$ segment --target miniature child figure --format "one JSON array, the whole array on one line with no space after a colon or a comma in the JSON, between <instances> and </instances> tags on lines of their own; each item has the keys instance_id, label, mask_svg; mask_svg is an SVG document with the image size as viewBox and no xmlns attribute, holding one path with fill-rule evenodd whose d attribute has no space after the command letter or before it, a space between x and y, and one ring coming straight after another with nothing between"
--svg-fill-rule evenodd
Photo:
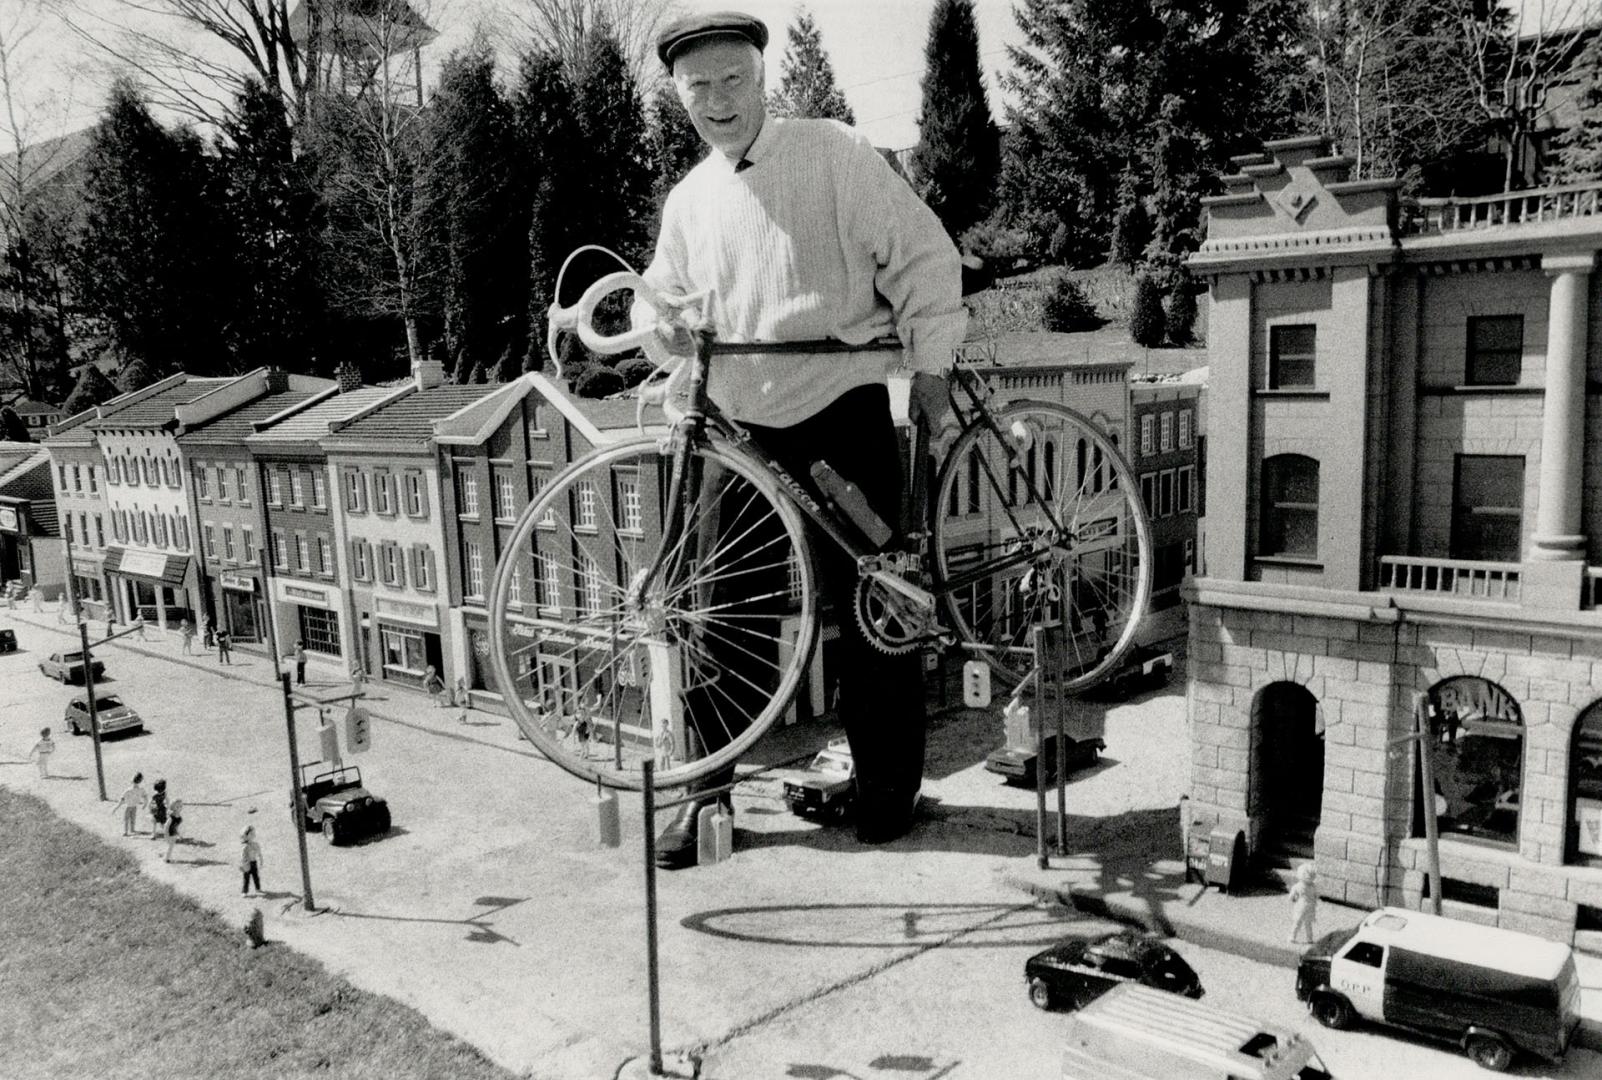
<instances>
[{"instance_id":1,"label":"miniature child figure","mask_svg":"<svg viewBox=\"0 0 1602 1080\"><path fill-rule=\"evenodd\" d=\"M30 592L30 596L33 612L38 614L43 612L43 593L41 588L36 585Z\"/></svg>"},{"instance_id":2,"label":"miniature child figure","mask_svg":"<svg viewBox=\"0 0 1602 1080\"><path fill-rule=\"evenodd\" d=\"M172 859L173 848L179 838L179 829L182 821L181 812L183 805L182 800L174 798L171 803L164 831L167 843L164 861L171 863Z\"/></svg>"},{"instance_id":3,"label":"miniature child figure","mask_svg":"<svg viewBox=\"0 0 1602 1080\"><path fill-rule=\"evenodd\" d=\"M435 707L447 707L450 703L446 695L446 686L443 680L438 674L434 666L431 664L426 666L422 683L422 689L433 699Z\"/></svg>"},{"instance_id":4,"label":"miniature child figure","mask_svg":"<svg viewBox=\"0 0 1602 1080\"><path fill-rule=\"evenodd\" d=\"M353 690L360 693L364 688L367 677L365 672L359 660L352 662L350 670L351 679Z\"/></svg>"},{"instance_id":5,"label":"miniature child figure","mask_svg":"<svg viewBox=\"0 0 1602 1080\"><path fill-rule=\"evenodd\" d=\"M1316 871L1312 863L1304 863L1297 868L1295 884L1290 889L1290 899L1292 906L1293 924L1289 940L1293 944L1304 940L1301 935L1305 928L1305 942L1311 944L1316 939L1315 922L1319 900L1316 885Z\"/></svg>"},{"instance_id":6,"label":"miniature child figure","mask_svg":"<svg viewBox=\"0 0 1602 1080\"><path fill-rule=\"evenodd\" d=\"M148 804L148 800L142 785L143 773L135 773L130 785L123 793L113 808L114 814L120 810L123 815L124 837L131 836L136 832L137 812Z\"/></svg>"},{"instance_id":7,"label":"miniature child figure","mask_svg":"<svg viewBox=\"0 0 1602 1080\"><path fill-rule=\"evenodd\" d=\"M241 831L241 842L240 867L242 873L242 895L248 895L252 886L258 894L262 892L259 870L261 862L261 850L256 838L254 826L248 825Z\"/></svg>"},{"instance_id":8,"label":"miniature child figure","mask_svg":"<svg viewBox=\"0 0 1602 1080\"><path fill-rule=\"evenodd\" d=\"M152 823L151 837L153 841L161 839L165 832L165 825L168 813L166 787L166 780L158 779L153 784L153 788L149 801L149 810Z\"/></svg>"},{"instance_id":9,"label":"miniature child figure","mask_svg":"<svg viewBox=\"0 0 1602 1080\"><path fill-rule=\"evenodd\" d=\"M51 730L46 726L40 730L40 739L31 750L29 756L36 759L39 776L42 781L50 778L49 769L49 761L56 748L51 737Z\"/></svg>"},{"instance_id":10,"label":"miniature child figure","mask_svg":"<svg viewBox=\"0 0 1602 1080\"><path fill-rule=\"evenodd\" d=\"M194 630L188 619L186 618L181 621L179 629L182 645L183 655L192 655L192 648L194 637Z\"/></svg>"}]
</instances>

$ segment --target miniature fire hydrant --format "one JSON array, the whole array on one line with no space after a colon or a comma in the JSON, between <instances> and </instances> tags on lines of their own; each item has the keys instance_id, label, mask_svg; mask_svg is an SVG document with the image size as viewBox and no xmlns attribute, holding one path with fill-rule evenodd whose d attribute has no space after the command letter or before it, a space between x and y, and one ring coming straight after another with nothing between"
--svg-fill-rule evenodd
<instances>
[{"instance_id":1,"label":"miniature fire hydrant","mask_svg":"<svg viewBox=\"0 0 1602 1080\"><path fill-rule=\"evenodd\" d=\"M1289 941L1295 943L1305 940L1309 944L1316 939L1315 922L1319 900L1316 885L1316 871L1312 863L1304 863L1297 868L1295 882L1291 887L1289 895L1292 907L1292 926ZM1306 937L1301 937L1305 929Z\"/></svg>"}]
</instances>

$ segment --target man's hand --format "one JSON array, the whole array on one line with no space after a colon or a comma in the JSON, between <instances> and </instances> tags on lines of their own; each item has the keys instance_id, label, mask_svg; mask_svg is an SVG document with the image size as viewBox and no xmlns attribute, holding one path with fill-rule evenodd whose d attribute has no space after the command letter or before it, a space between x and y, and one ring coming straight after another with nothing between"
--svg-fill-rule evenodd
<instances>
[{"instance_id":1,"label":"man's hand","mask_svg":"<svg viewBox=\"0 0 1602 1080\"><path fill-rule=\"evenodd\" d=\"M909 419L915 424L922 423L928 431L933 432L939 428L941 421L950 408L950 402L947 381L944 377L919 370L912 375L909 405Z\"/></svg>"}]
</instances>

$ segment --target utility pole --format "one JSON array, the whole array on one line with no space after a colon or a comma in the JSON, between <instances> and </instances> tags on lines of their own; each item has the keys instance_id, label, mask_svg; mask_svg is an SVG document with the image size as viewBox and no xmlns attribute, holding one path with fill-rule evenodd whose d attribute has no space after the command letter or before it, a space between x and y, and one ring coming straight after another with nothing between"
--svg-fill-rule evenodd
<instances>
[{"instance_id":1,"label":"utility pole","mask_svg":"<svg viewBox=\"0 0 1602 1080\"><path fill-rule=\"evenodd\" d=\"M309 858L305 834L306 809L302 784L294 715L296 707L292 697L290 678L288 672L279 672L286 722L291 772L291 786L295 816L295 828L303 888L303 907L308 912L315 912L315 908L309 868Z\"/></svg>"},{"instance_id":2,"label":"utility pole","mask_svg":"<svg viewBox=\"0 0 1602 1080\"><path fill-rule=\"evenodd\" d=\"M109 801L105 783L101 743L96 702L93 662L88 639L87 623L80 618L77 623L80 632L81 656L84 667L84 681L99 796L100 801Z\"/></svg>"}]
</instances>

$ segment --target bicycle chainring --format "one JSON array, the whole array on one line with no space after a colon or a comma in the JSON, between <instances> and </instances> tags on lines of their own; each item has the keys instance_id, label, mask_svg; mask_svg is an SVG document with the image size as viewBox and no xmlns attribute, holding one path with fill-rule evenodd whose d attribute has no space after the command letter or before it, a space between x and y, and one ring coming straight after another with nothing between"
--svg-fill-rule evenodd
<instances>
[{"instance_id":1,"label":"bicycle chainring","mask_svg":"<svg viewBox=\"0 0 1602 1080\"><path fill-rule=\"evenodd\" d=\"M868 643L875 649L888 655L906 655L938 640L939 628L934 610L868 576L861 576L857 583L854 607L857 623Z\"/></svg>"}]
</instances>

